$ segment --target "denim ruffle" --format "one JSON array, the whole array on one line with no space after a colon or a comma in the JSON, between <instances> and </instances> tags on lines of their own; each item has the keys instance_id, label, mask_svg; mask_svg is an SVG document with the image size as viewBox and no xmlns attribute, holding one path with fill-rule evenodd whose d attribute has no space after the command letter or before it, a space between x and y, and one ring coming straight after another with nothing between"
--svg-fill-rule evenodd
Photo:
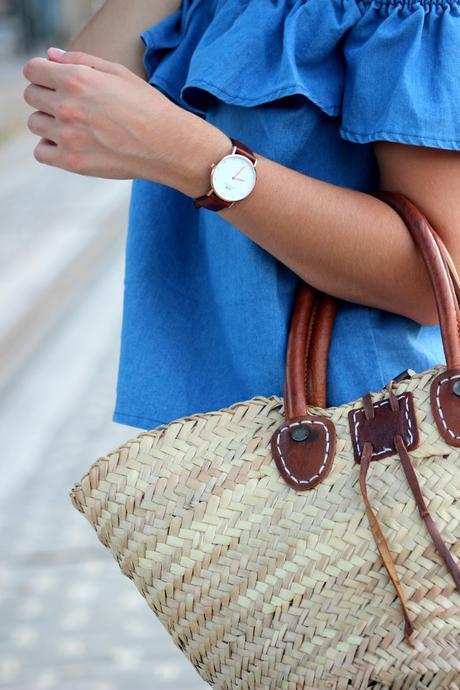
<instances>
[{"instance_id":1,"label":"denim ruffle","mask_svg":"<svg viewBox=\"0 0 460 690\"><path fill-rule=\"evenodd\" d=\"M142 33L141 37L145 44L144 63L149 81L183 107L201 115L205 115L210 99L216 98L227 103L250 107L295 94L308 98L329 116L341 118L339 133L342 138L359 143L382 139L453 149L460 148L460 0L284 0L183 0L182 8Z\"/></svg>"},{"instance_id":2,"label":"denim ruffle","mask_svg":"<svg viewBox=\"0 0 460 690\"><path fill-rule=\"evenodd\" d=\"M459 149L460 0L183 0L181 9L140 34L146 46L144 61L149 81L171 99L278 163L320 180L365 192L377 188L379 170L371 140L382 139ZM137 178L133 183L126 248L123 319L116 403L113 421L148 428L191 414L218 409L258 395L283 394L288 329L299 276L217 213L194 207L190 198L169 186ZM368 391L378 391L406 367L420 373L445 362L439 326L425 326L397 314L340 299L328 354L327 400L330 407L354 400Z\"/></svg>"},{"instance_id":3,"label":"denim ruffle","mask_svg":"<svg viewBox=\"0 0 460 690\"><path fill-rule=\"evenodd\" d=\"M448 149L460 149L460 0L357 0L362 16L349 33L344 44L344 55L347 67L344 88L340 134L343 138L356 143L365 143L376 140L385 140Z\"/></svg>"},{"instance_id":4,"label":"denim ruffle","mask_svg":"<svg viewBox=\"0 0 460 690\"><path fill-rule=\"evenodd\" d=\"M330 116L339 114L345 73L345 66L340 43L347 31L351 29L361 15L355 0L289 0L282 2L270 0L184 0L182 9L140 34L146 45L144 61L149 81L186 108L201 113L206 112L208 98L215 97L227 103L244 106L254 106L294 94L300 94L311 100Z\"/></svg>"}]
</instances>

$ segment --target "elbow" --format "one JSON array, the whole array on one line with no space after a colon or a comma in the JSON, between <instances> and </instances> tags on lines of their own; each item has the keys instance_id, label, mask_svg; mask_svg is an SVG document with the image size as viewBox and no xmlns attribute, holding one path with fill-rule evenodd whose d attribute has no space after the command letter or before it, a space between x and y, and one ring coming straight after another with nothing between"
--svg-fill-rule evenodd
<instances>
[{"instance_id":1,"label":"elbow","mask_svg":"<svg viewBox=\"0 0 460 690\"><path fill-rule=\"evenodd\" d=\"M425 299L421 299L420 292L415 302L411 299L411 304L406 307L405 316L423 326L434 326L439 325L439 317L435 298L431 289Z\"/></svg>"},{"instance_id":2,"label":"elbow","mask_svg":"<svg viewBox=\"0 0 460 690\"><path fill-rule=\"evenodd\" d=\"M439 317L437 308L433 297L431 294L431 299L423 306L425 307L421 313L419 307L418 313L415 320L423 326L439 326Z\"/></svg>"},{"instance_id":3,"label":"elbow","mask_svg":"<svg viewBox=\"0 0 460 690\"><path fill-rule=\"evenodd\" d=\"M419 320L419 323L424 326L438 326L439 324L439 319L437 314L436 312L436 317L426 318Z\"/></svg>"},{"instance_id":4,"label":"elbow","mask_svg":"<svg viewBox=\"0 0 460 690\"><path fill-rule=\"evenodd\" d=\"M425 281L424 285L417 290L413 295L412 307L413 319L421 325L424 326L439 326L439 317L437 303L435 295L431 281Z\"/></svg>"}]
</instances>

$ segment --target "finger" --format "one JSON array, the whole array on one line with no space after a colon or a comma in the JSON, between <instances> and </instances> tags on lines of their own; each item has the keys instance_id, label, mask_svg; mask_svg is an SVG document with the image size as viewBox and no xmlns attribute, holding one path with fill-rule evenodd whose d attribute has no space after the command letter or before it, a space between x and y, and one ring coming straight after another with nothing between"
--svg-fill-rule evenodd
<instances>
[{"instance_id":1,"label":"finger","mask_svg":"<svg viewBox=\"0 0 460 690\"><path fill-rule=\"evenodd\" d=\"M41 163L49 165L56 165L58 158L58 146L54 143L42 138L35 148L33 153L36 160Z\"/></svg>"},{"instance_id":2,"label":"finger","mask_svg":"<svg viewBox=\"0 0 460 690\"><path fill-rule=\"evenodd\" d=\"M57 88L59 78L61 69L59 65L50 61L45 58L35 57L26 62L23 68L23 74L26 79L32 83L45 87L53 89Z\"/></svg>"},{"instance_id":3,"label":"finger","mask_svg":"<svg viewBox=\"0 0 460 690\"><path fill-rule=\"evenodd\" d=\"M118 63L109 61L90 54L78 51L61 51L60 49L52 48L48 48L48 54L49 60L63 64L83 65L86 66L91 67L100 71L118 75L127 69L124 66Z\"/></svg>"},{"instance_id":4,"label":"finger","mask_svg":"<svg viewBox=\"0 0 460 690\"><path fill-rule=\"evenodd\" d=\"M57 93L50 89L34 84L29 84L24 91L24 100L35 109L51 115L56 115L56 111L58 99Z\"/></svg>"},{"instance_id":5,"label":"finger","mask_svg":"<svg viewBox=\"0 0 460 690\"><path fill-rule=\"evenodd\" d=\"M36 111L29 116L28 123L28 127L31 132L51 142L57 143L57 122L55 117L40 111Z\"/></svg>"}]
</instances>

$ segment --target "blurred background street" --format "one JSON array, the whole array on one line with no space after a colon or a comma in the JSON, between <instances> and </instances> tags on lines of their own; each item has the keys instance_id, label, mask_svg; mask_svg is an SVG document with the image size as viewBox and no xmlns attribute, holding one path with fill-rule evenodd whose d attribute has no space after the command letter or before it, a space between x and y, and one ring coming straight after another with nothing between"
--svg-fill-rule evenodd
<instances>
[{"instance_id":1,"label":"blurred background street","mask_svg":"<svg viewBox=\"0 0 460 690\"><path fill-rule=\"evenodd\" d=\"M24 102L22 67L28 56L44 55L47 45L63 47L87 20L99 3L88 0L0 0L0 432L2 440L0 498L0 529L2 552L0 567L0 689L5 690L180 690L203 690L207 687L173 642L129 579L123 576L109 552L99 543L91 526L72 506L67 492L96 458L139 433L139 429L112 423L111 418L114 403L123 292L123 265L130 182L86 177L36 163L32 151L39 139L28 132L26 122L31 110Z\"/></svg>"}]
</instances>

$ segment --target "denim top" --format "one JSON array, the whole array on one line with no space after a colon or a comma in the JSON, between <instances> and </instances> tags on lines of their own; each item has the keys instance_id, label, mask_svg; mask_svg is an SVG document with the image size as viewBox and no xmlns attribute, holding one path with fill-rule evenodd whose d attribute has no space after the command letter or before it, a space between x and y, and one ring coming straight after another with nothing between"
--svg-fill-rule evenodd
<instances>
[{"instance_id":1,"label":"denim top","mask_svg":"<svg viewBox=\"0 0 460 690\"><path fill-rule=\"evenodd\" d=\"M145 46L144 60L149 82L172 100L268 158L329 183L368 192L379 188L379 174L372 141L383 140L447 149L460 149L460 0L184 0L180 9L140 34ZM299 279L290 269L214 211L194 207L191 198L167 186L135 178L132 188L126 248L123 317L114 421L146 429L190 414L213 411L258 395L283 395L288 328ZM327 404L334 407L355 400L368 391L378 391L403 369L410 367L419 373L445 361L439 326L427 326L387 311L339 299L328 359ZM323 243L329 243L326 226Z\"/></svg>"}]
</instances>

